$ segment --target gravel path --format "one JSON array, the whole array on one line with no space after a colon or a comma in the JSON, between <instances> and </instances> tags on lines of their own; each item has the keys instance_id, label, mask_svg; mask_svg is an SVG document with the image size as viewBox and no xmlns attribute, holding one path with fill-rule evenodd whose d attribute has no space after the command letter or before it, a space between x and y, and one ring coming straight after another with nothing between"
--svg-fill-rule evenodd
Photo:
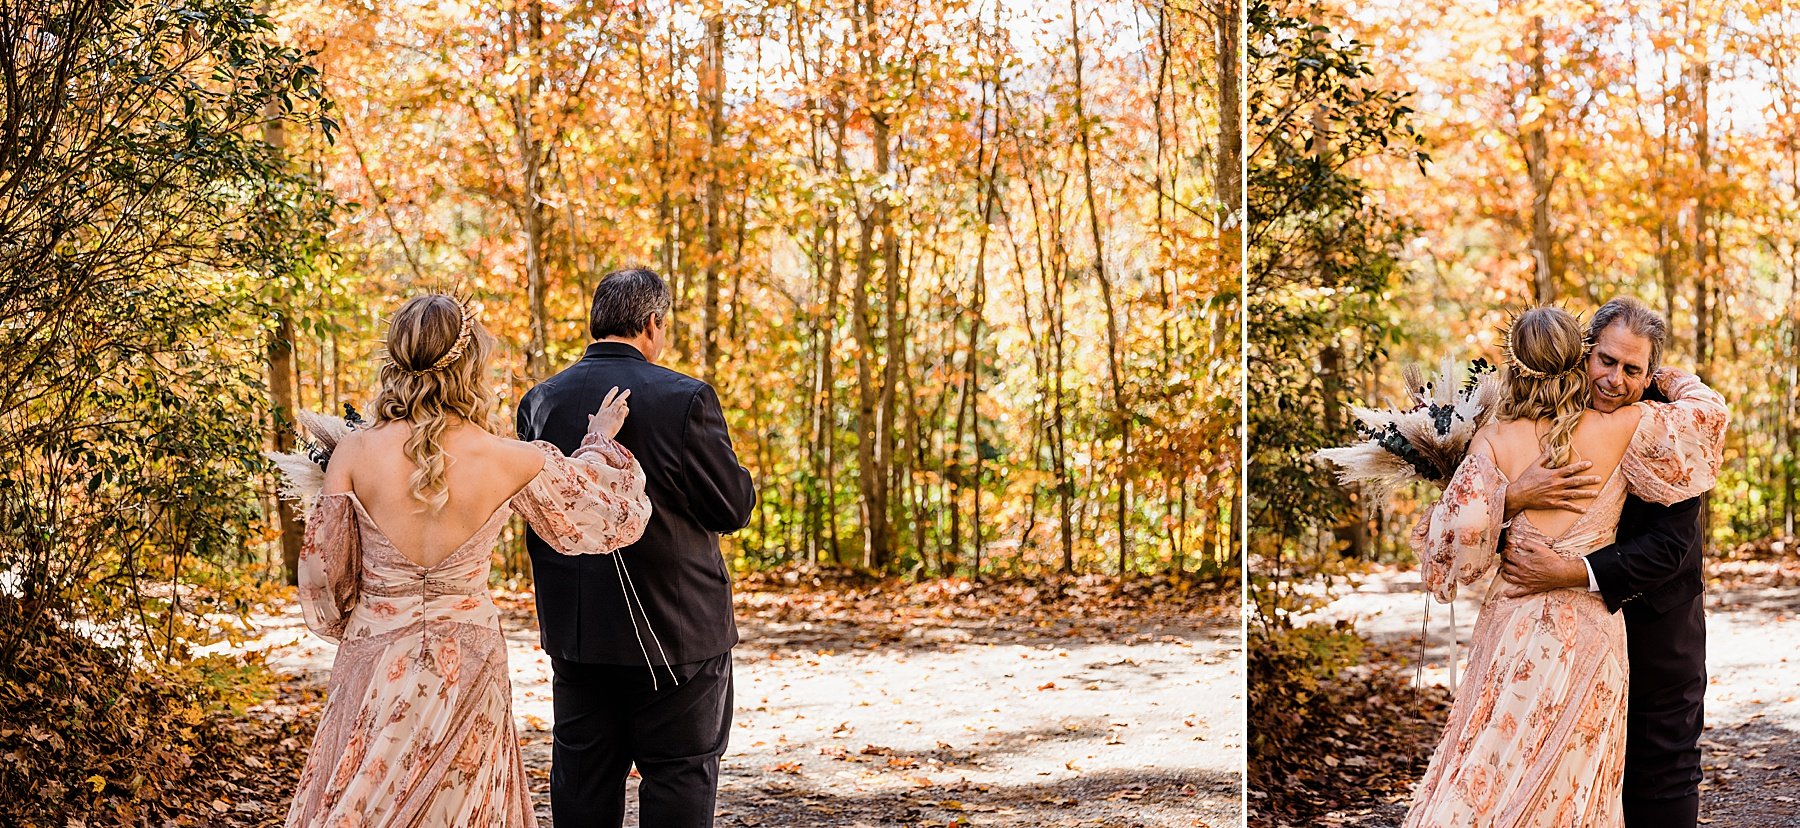
<instances>
[{"instance_id":1,"label":"gravel path","mask_svg":"<svg viewBox=\"0 0 1800 828\"><path fill-rule=\"evenodd\" d=\"M721 778L719 825L793 828L990 825L1218 828L1240 825L1243 712L1241 651L1236 623L1180 616L1110 624L996 624L992 629L964 621L910 622L903 630L851 621L783 623L754 619L741 623L744 640L735 652L737 711ZM551 828L547 802L551 710L548 660L536 643L535 623L527 612L508 612L505 622L514 682L514 708L542 825ZM295 608L260 623L271 664L304 686L323 683L332 646L304 634Z\"/></svg>"},{"instance_id":2,"label":"gravel path","mask_svg":"<svg viewBox=\"0 0 1800 828\"><path fill-rule=\"evenodd\" d=\"M1711 825L1733 828L1800 828L1800 574L1751 562L1730 562L1714 567L1713 574L1724 576L1731 586L1710 592L1707 609L1709 687L1706 699L1707 731L1702 740L1704 773L1702 818Z\"/></svg>"},{"instance_id":3,"label":"gravel path","mask_svg":"<svg viewBox=\"0 0 1800 828\"><path fill-rule=\"evenodd\" d=\"M1800 576L1766 562L1727 562L1713 567L1707 600L1709 690L1706 697L1707 728L1702 741L1705 774L1701 824L1725 828L1800 828ZM1451 631L1448 608L1433 603L1426 648L1419 649L1420 624L1427 609L1416 572L1379 568L1336 591L1330 605L1295 621L1348 619L1372 639L1399 643L1424 656L1424 681L1447 685L1450 675ZM1324 824L1390 828L1404 818L1404 802L1369 802L1365 806L1329 815ZM1467 643L1486 587L1483 583L1460 594L1455 613L1459 655L1458 676L1466 669Z\"/></svg>"}]
</instances>

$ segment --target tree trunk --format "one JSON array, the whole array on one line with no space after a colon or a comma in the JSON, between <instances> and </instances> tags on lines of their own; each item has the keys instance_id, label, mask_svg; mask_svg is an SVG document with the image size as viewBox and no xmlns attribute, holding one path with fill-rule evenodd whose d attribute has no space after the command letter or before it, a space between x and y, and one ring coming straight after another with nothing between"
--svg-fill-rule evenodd
<instances>
[{"instance_id":1,"label":"tree trunk","mask_svg":"<svg viewBox=\"0 0 1800 828\"><path fill-rule=\"evenodd\" d=\"M278 320L266 346L266 354L273 411L274 449L280 452L291 452L295 447L296 364L294 358L294 327L290 310L292 298L284 295L276 299ZM298 565L304 530L290 502L284 498L276 497L276 508L282 554L283 574L286 584L298 585ZM285 160L287 135L280 111L271 103L264 111L264 140L277 157Z\"/></svg>"},{"instance_id":2,"label":"tree trunk","mask_svg":"<svg viewBox=\"0 0 1800 828\"><path fill-rule=\"evenodd\" d=\"M865 216L861 223L854 281L852 291L853 332L858 344L857 370L858 382L858 458L863 536L863 565L874 570L885 567L889 554L889 535L887 519L887 467L883 462L886 456L878 447L887 444L881 433L884 424L876 418L878 399L873 361L876 357L876 344L869 318L869 293L872 288L874 261L874 220Z\"/></svg>"},{"instance_id":3,"label":"tree trunk","mask_svg":"<svg viewBox=\"0 0 1800 828\"><path fill-rule=\"evenodd\" d=\"M1242 0L1224 0L1219 3L1216 19L1219 117L1218 151L1215 175L1215 194L1228 214L1227 227L1240 224L1243 207L1242 188L1242 165L1243 137L1240 81L1241 75L1241 48L1239 28L1242 8ZM1157 129L1160 155L1161 126L1159 113ZM1160 103L1161 84L1159 78L1158 99Z\"/></svg>"},{"instance_id":4,"label":"tree trunk","mask_svg":"<svg viewBox=\"0 0 1800 828\"><path fill-rule=\"evenodd\" d=\"M1176 171L1166 169L1168 152L1165 107L1169 107L1168 96L1171 44L1166 10L1158 9L1156 15L1157 62L1152 93L1154 149L1152 179L1156 193L1154 223L1158 265L1155 269L1161 311L1159 369L1165 377L1174 371L1183 335L1177 320L1176 292L1170 262L1174 248L1168 218L1167 200L1159 194L1177 191ZM1215 172L1215 195L1229 215L1243 210L1241 155L1241 111L1237 49L1239 35L1236 17L1242 3L1230 0L1222 5L1215 20L1221 82L1219 94L1220 130L1218 137L1221 157ZM1179 576L1184 568L1183 530L1186 525L1187 491L1183 458L1171 451L1164 473L1166 538L1171 550L1171 572ZM1204 543L1215 536L1203 529ZM1170 177L1165 186L1165 171Z\"/></svg>"},{"instance_id":5,"label":"tree trunk","mask_svg":"<svg viewBox=\"0 0 1800 828\"><path fill-rule=\"evenodd\" d=\"M1064 257L1059 254L1056 258L1056 273L1054 288L1054 309L1050 317L1053 357L1051 361L1053 390L1052 417L1052 452L1057 474L1059 501L1060 535L1062 558L1062 572L1070 574L1074 573L1073 540L1073 504L1074 482L1069 468L1065 424L1065 370L1064 336L1065 332Z\"/></svg>"},{"instance_id":6,"label":"tree trunk","mask_svg":"<svg viewBox=\"0 0 1800 828\"><path fill-rule=\"evenodd\" d=\"M990 224L987 214L990 208L985 196L979 204L983 214L978 237L969 337L969 348L965 363L965 388L963 396L964 411L958 413L958 449L960 453L963 419L966 413L971 441L971 469L966 479L972 495L971 558L973 565L971 577L979 577L984 544L982 496L983 458L980 406L982 329L985 323L985 307L986 291L985 260ZM991 172L988 186L983 192L991 192Z\"/></svg>"},{"instance_id":7,"label":"tree trunk","mask_svg":"<svg viewBox=\"0 0 1800 828\"><path fill-rule=\"evenodd\" d=\"M708 126L707 177L705 190L704 235L705 252L703 297L701 311L701 378L713 382L718 348L720 266L723 255L721 232L723 189L720 166L724 127L724 21L722 15L714 13L705 20L706 38L699 81L700 95Z\"/></svg>"},{"instance_id":8,"label":"tree trunk","mask_svg":"<svg viewBox=\"0 0 1800 828\"><path fill-rule=\"evenodd\" d=\"M1104 241L1099 217L1091 163L1090 130L1084 107L1083 56L1079 24L1080 10L1077 0L1070 0L1071 34L1074 64L1074 104L1078 143L1081 150L1083 183L1094 255L1094 270L1099 282L1106 316L1108 371L1113 398L1114 421L1120 437L1116 479L1117 496L1116 525L1118 536L1117 575L1122 578L1127 574L1130 548L1128 517L1131 482L1129 458L1131 454L1131 423L1124 396L1122 359L1113 287L1106 267Z\"/></svg>"},{"instance_id":9,"label":"tree trunk","mask_svg":"<svg viewBox=\"0 0 1800 828\"><path fill-rule=\"evenodd\" d=\"M524 232L529 314L529 338L526 349L527 371L533 381L547 376L547 327L545 295L547 289L546 254L546 222L541 197L543 154L534 123L536 100L542 84L541 47L543 36L543 6L541 0L528 0L522 51L528 67L523 87L515 96L514 115L517 142L523 178L517 206Z\"/></svg>"},{"instance_id":10,"label":"tree trunk","mask_svg":"<svg viewBox=\"0 0 1800 828\"><path fill-rule=\"evenodd\" d=\"M971 578L979 578L983 551L982 473L983 467L979 400L981 392L981 334L985 322L986 278L985 259L992 227L995 181L998 172L999 150L996 145L991 162L986 159L990 140L997 141L997 136L990 135L991 100L989 84L998 85L995 78L984 79L979 117L976 167L978 192L975 200L978 216L973 292L970 314L968 349L965 357L964 386L957 418L957 429L954 456L960 458L966 417L971 438L971 471L965 478L972 493L972 518L970 559L972 563ZM953 509L960 506L959 500L953 504ZM957 542L953 531L952 546Z\"/></svg>"},{"instance_id":11,"label":"tree trunk","mask_svg":"<svg viewBox=\"0 0 1800 828\"><path fill-rule=\"evenodd\" d=\"M291 452L295 449L294 374L293 353L294 329L291 317L285 310L279 312L278 322L266 348L273 417L275 451ZM277 498L277 516L280 529L284 578L288 585L298 585L298 565L303 538L303 529L290 502L284 498Z\"/></svg>"},{"instance_id":12,"label":"tree trunk","mask_svg":"<svg viewBox=\"0 0 1800 828\"><path fill-rule=\"evenodd\" d=\"M835 418L835 397L834 354L838 292L841 278L841 259L837 252L836 216L833 212L815 233L815 256L820 285L824 287L824 310L816 320L813 334L815 355L809 459L813 480L811 501L808 506L811 535L808 540L814 564L822 563L824 549L828 546L834 563L841 564L841 552L835 544L835 505L828 493L834 488L834 476L830 461ZM829 531L830 544L826 545L827 521L833 526ZM831 245L829 256L825 255L825 245Z\"/></svg>"},{"instance_id":13,"label":"tree trunk","mask_svg":"<svg viewBox=\"0 0 1800 828\"><path fill-rule=\"evenodd\" d=\"M891 478L883 487L883 504L890 514L884 520L884 525L892 525L895 507L891 494L896 487L892 478L900 465L896 461L900 430L896 428L900 369L905 360L901 312L902 298L897 239L894 234L890 206L884 198L877 202L875 222L882 234L883 283L884 287L882 377L879 387L880 408L877 421L876 465ZM887 119L884 112L874 123L878 176L885 180L891 170ZM873 564L878 569L886 569L892 562L892 552L885 549Z\"/></svg>"},{"instance_id":14,"label":"tree trunk","mask_svg":"<svg viewBox=\"0 0 1800 828\"><path fill-rule=\"evenodd\" d=\"M1010 218L1005 216L1004 201L997 201L995 206L1006 220L1005 224L1011 255L1025 341L1030 344L1032 375L1037 393L1032 400L1031 441L1027 454L1033 471L1043 471L1041 442L1049 430L1045 404L1050 396L1050 385L1046 368L1044 339L1038 333L1032 312L1031 295L1027 280L1027 269ZM1034 548L1041 487L1035 483L1029 487L1025 517L1020 532L1019 553L1021 557ZM1027 180L1028 193L1031 186ZM1041 299L1047 303L1047 296Z\"/></svg>"},{"instance_id":15,"label":"tree trunk","mask_svg":"<svg viewBox=\"0 0 1800 828\"><path fill-rule=\"evenodd\" d=\"M1709 239L1712 223L1711 173L1712 149L1710 144L1709 115L1710 68L1703 61L1697 69L1694 122L1697 148L1697 162L1700 179L1699 195L1695 207L1695 261L1694 312L1695 322L1694 357L1696 374L1703 379L1710 379L1712 355L1712 330L1714 326L1711 298L1711 288L1717 257L1716 239Z\"/></svg>"},{"instance_id":16,"label":"tree trunk","mask_svg":"<svg viewBox=\"0 0 1800 828\"><path fill-rule=\"evenodd\" d=\"M1783 489L1783 537L1794 538L1796 526L1796 466L1800 464L1800 429L1796 428L1797 411L1800 407L1800 357L1800 306L1800 268L1790 261L1790 307L1786 319L1787 360L1786 377L1787 392L1783 403L1782 420L1785 455L1782 467Z\"/></svg>"},{"instance_id":17,"label":"tree trunk","mask_svg":"<svg viewBox=\"0 0 1800 828\"><path fill-rule=\"evenodd\" d=\"M887 192L874 193L861 224L856 292L859 357L860 408L862 435L858 455L863 474L864 564L871 569L885 571L892 561L891 541L892 479L897 436L894 422L900 351L898 246L893 233ZM876 179L885 182L892 170L889 115L878 101L879 15L874 0L862 0L861 52L866 114L870 122ZM884 293L881 381L875 382L876 341L869 321L868 295L874 284L877 233L879 237Z\"/></svg>"},{"instance_id":18,"label":"tree trunk","mask_svg":"<svg viewBox=\"0 0 1800 828\"><path fill-rule=\"evenodd\" d=\"M1789 275L1788 307L1785 314L1787 361L1785 369L1786 387L1782 409L1782 425L1785 454L1782 466L1783 484L1783 537L1794 538L1796 526L1796 474L1800 459L1800 429L1796 428L1796 417L1800 410L1800 341L1800 245L1789 240L1787 260ZM1796 201L1800 200L1800 162L1800 149L1790 140L1788 148L1792 194Z\"/></svg>"},{"instance_id":19,"label":"tree trunk","mask_svg":"<svg viewBox=\"0 0 1800 828\"><path fill-rule=\"evenodd\" d=\"M1551 195L1555 177L1552 172L1548 142L1549 118L1546 110L1542 110L1534 121L1522 125L1526 164L1532 190L1532 252L1534 264L1534 301L1540 305L1555 302L1557 287L1561 280L1561 264L1556 254L1551 215ZM1532 22L1530 72L1530 96L1541 103L1546 100L1548 85L1545 51L1545 28L1543 17L1535 17Z\"/></svg>"},{"instance_id":20,"label":"tree trunk","mask_svg":"<svg viewBox=\"0 0 1800 828\"><path fill-rule=\"evenodd\" d=\"M1367 523L1360 508L1353 510L1348 522L1334 528L1334 535L1348 546L1348 555L1360 560L1369 558L1369 536ZM1345 388L1343 367L1344 359L1343 348L1334 342L1321 350L1319 384L1323 389L1341 389ZM1341 391L1328 390L1323 399L1323 420L1331 428L1341 428L1347 425L1347 419L1343 404L1339 398Z\"/></svg>"},{"instance_id":21,"label":"tree trunk","mask_svg":"<svg viewBox=\"0 0 1800 828\"><path fill-rule=\"evenodd\" d=\"M659 166L660 191L659 206L659 220L664 230L663 249L663 275L669 282L672 300L667 322L677 362L688 362L693 338L685 333L684 327L686 316L688 260L682 248L687 238L683 233L681 208L674 198L676 183L675 158L676 153L675 116L678 110L676 101L682 62L675 17L670 15L666 33L667 51L665 57L668 73L663 83L662 108L662 154Z\"/></svg>"}]
</instances>

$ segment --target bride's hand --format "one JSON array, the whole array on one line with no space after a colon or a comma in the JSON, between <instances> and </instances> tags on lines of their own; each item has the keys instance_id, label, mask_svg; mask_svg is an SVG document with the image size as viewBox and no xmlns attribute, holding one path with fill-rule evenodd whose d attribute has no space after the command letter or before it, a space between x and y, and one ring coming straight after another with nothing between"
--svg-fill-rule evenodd
<instances>
[{"instance_id":1,"label":"bride's hand","mask_svg":"<svg viewBox=\"0 0 1800 828\"><path fill-rule=\"evenodd\" d=\"M629 413L627 401L631 393L629 389L623 390L615 386L608 393L597 412L589 416L588 433L610 438L615 437Z\"/></svg>"}]
</instances>

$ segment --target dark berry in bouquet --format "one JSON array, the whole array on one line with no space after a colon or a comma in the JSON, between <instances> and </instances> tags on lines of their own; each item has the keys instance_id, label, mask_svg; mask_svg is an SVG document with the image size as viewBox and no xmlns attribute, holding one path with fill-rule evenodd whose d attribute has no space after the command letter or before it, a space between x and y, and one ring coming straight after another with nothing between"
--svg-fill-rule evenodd
<instances>
[{"instance_id":1,"label":"dark berry in bouquet","mask_svg":"<svg viewBox=\"0 0 1800 828\"><path fill-rule=\"evenodd\" d=\"M1498 398L1500 386L1495 367L1484 359L1477 359L1461 372L1452 358L1445 358L1429 377L1422 365L1409 365L1405 370L1409 406L1373 409L1353 406L1359 440L1351 445L1320 450L1311 456L1337 465L1339 483L1356 485L1369 497L1364 501L1371 509L1388 501L1396 490L1421 482L1444 486L1467 454L1472 437L1486 422Z\"/></svg>"}]
</instances>

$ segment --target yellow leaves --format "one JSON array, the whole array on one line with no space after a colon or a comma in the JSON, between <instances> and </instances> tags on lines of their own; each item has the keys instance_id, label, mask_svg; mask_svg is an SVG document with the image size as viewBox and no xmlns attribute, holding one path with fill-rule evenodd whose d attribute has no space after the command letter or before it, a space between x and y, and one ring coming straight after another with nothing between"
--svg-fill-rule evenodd
<instances>
[{"instance_id":1,"label":"yellow leaves","mask_svg":"<svg viewBox=\"0 0 1800 828\"><path fill-rule=\"evenodd\" d=\"M1011 36L971 43L975 22L967 5L884 8L870 33L881 55L865 66L854 36L864 25L843 3L801 3L792 27L763 28L729 2L722 140L713 143L700 45L705 9L657 4L592 25L605 8L547 3L545 46L531 57L505 40L513 8L474 0L405 0L351 39L333 39L332 26L363 26L368 13L334 0L306 0L321 13L295 16L306 42L322 42L334 89L357 142L323 150L320 164L361 209L344 213L336 239L345 257L341 337L300 343L296 361L306 394L347 394L367 384L370 344L380 338L380 319L422 274L466 280L487 306L483 321L502 343L493 373L508 377L501 398L515 401L526 385L520 354L533 329L518 205L523 167L516 135L522 118L554 147L553 169L537 190L552 220L543 320L552 368L579 358L592 282L608 269L637 261L663 269L677 295L670 367L697 367L709 267L720 271L715 320L723 358L709 376L732 415L738 452L762 485L770 533L798 524L788 492L838 491L829 501L842 527L854 519L856 441L877 427L859 416L860 362L872 367L874 393L898 400L904 453L888 460L920 487L959 490L970 505L971 454L981 451L984 522L1012 526L1039 519L1046 486L1068 481L1082 510L1115 484L1085 471L1062 480L1040 469L1051 449L1050 386L1062 396L1056 450L1072 457L1087 443L1117 444L1104 398L1107 340L1080 192L1071 179L1073 113L1048 61L1067 59L1067 27L1040 28L1033 7L989 7L1025 26ZM1206 303L1238 289L1235 237L1217 228L1213 177L1191 163L1217 130L1200 31L1172 35L1169 84L1156 108L1140 62L1102 56L1134 53L1130 27L1114 32L1095 21L1084 37L1096 44L1084 81L1099 152L1095 181L1118 304L1126 389L1158 389L1159 400L1134 432L1134 445L1183 445L1188 420L1236 422L1211 404L1237 384L1205 360L1235 363L1234 314ZM1147 503L1182 484L1148 470L1169 464L1137 450L1133 497ZM966 409L959 402L975 308L980 308L980 393ZM868 345L859 344L852 308L866 244ZM765 562L772 547L759 524L734 542ZM511 99L535 70L545 82L523 113ZM958 475L937 458L963 424ZM811 480L816 453L834 452L833 480ZM819 403L829 402L828 439L817 439ZM863 234L883 206L891 220ZM985 291L977 298L974 270L979 257ZM590 47L602 55L584 80ZM829 365L831 388L813 390Z\"/></svg>"},{"instance_id":2,"label":"yellow leaves","mask_svg":"<svg viewBox=\"0 0 1800 828\"><path fill-rule=\"evenodd\" d=\"M93 793L97 794L103 792L106 787L106 780L102 777L98 775L91 775L84 780L92 789Z\"/></svg>"},{"instance_id":3,"label":"yellow leaves","mask_svg":"<svg viewBox=\"0 0 1800 828\"><path fill-rule=\"evenodd\" d=\"M1517 123L1522 133L1547 128L1543 121L1547 107L1544 97L1534 95L1527 98L1517 117Z\"/></svg>"}]
</instances>

